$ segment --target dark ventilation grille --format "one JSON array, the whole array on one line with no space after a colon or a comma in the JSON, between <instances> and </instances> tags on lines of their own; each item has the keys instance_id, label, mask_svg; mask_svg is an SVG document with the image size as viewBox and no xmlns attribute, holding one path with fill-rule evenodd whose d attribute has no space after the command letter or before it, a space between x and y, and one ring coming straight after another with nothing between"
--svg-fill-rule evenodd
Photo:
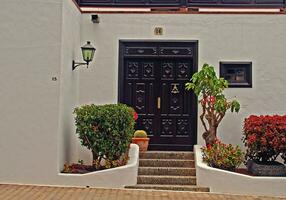
<instances>
[{"instance_id":1,"label":"dark ventilation grille","mask_svg":"<svg viewBox=\"0 0 286 200\"><path fill-rule=\"evenodd\" d=\"M250 62L220 62L220 77L222 77L229 81L229 87L252 87L252 63Z\"/></svg>"}]
</instances>

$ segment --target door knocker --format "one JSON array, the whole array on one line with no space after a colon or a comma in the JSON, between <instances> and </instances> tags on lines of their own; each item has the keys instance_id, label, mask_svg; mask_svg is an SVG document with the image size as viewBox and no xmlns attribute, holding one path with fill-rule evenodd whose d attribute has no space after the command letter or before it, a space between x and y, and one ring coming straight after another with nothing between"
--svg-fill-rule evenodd
<instances>
[{"instance_id":1,"label":"door knocker","mask_svg":"<svg viewBox=\"0 0 286 200\"><path fill-rule=\"evenodd\" d=\"M172 89L171 92L172 94L176 94L179 93L178 86L179 84L174 83L172 84L171 85Z\"/></svg>"}]
</instances>

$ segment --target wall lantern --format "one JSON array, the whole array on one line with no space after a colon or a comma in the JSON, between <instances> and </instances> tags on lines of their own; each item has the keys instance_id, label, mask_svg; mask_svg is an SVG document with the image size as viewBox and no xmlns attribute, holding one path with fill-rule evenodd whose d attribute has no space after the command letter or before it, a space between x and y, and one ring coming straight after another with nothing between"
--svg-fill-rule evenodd
<instances>
[{"instance_id":1,"label":"wall lantern","mask_svg":"<svg viewBox=\"0 0 286 200\"><path fill-rule=\"evenodd\" d=\"M83 59L85 62L86 63L75 62L73 59L72 66L72 70L73 70L77 67L83 65L87 65L87 69L90 61L91 62L93 59L94 54L96 49L91 45L90 41L87 41L87 45L86 43L85 45L81 47Z\"/></svg>"}]
</instances>

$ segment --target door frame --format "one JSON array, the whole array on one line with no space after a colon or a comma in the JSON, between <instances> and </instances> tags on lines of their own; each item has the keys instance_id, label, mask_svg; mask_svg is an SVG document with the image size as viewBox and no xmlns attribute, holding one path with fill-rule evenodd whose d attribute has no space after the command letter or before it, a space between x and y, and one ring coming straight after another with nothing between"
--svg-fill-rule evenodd
<instances>
[{"instance_id":1,"label":"door frame","mask_svg":"<svg viewBox=\"0 0 286 200\"><path fill-rule=\"evenodd\" d=\"M118 60L119 58L118 65L118 103L123 102L124 80L124 49L127 43L147 43L145 44L152 43L167 43L182 44L187 43L187 44L191 43L192 44L193 52L192 56L193 60L193 68L191 69L193 73L197 72L198 70L198 40L169 40L165 39L163 40L159 40L153 39L155 40L134 39L122 39L124 40L119 40L119 55ZM198 109L197 97L193 92L193 97L191 97L195 100L193 105L191 105L195 115L193 124L194 126L194 135L193 133L192 138L194 141L194 145L197 144L197 133Z\"/></svg>"}]
</instances>

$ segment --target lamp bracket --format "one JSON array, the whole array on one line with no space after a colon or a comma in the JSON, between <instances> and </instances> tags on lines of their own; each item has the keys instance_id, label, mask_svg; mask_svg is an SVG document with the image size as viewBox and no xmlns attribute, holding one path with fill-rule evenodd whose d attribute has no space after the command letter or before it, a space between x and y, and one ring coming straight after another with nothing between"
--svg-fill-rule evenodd
<instances>
[{"instance_id":1,"label":"lamp bracket","mask_svg":"<svg viewBox=\"0 0 286 200\"><path fill-rule=\"evenodd\" d=\"M75 70L78 66L87 65L87 69L88 68L88 64L90 63L86 62L81 62L83 63L79 62L75 62L73 59L72 64L72 70Z\"/></svg>"}]
</instances>

